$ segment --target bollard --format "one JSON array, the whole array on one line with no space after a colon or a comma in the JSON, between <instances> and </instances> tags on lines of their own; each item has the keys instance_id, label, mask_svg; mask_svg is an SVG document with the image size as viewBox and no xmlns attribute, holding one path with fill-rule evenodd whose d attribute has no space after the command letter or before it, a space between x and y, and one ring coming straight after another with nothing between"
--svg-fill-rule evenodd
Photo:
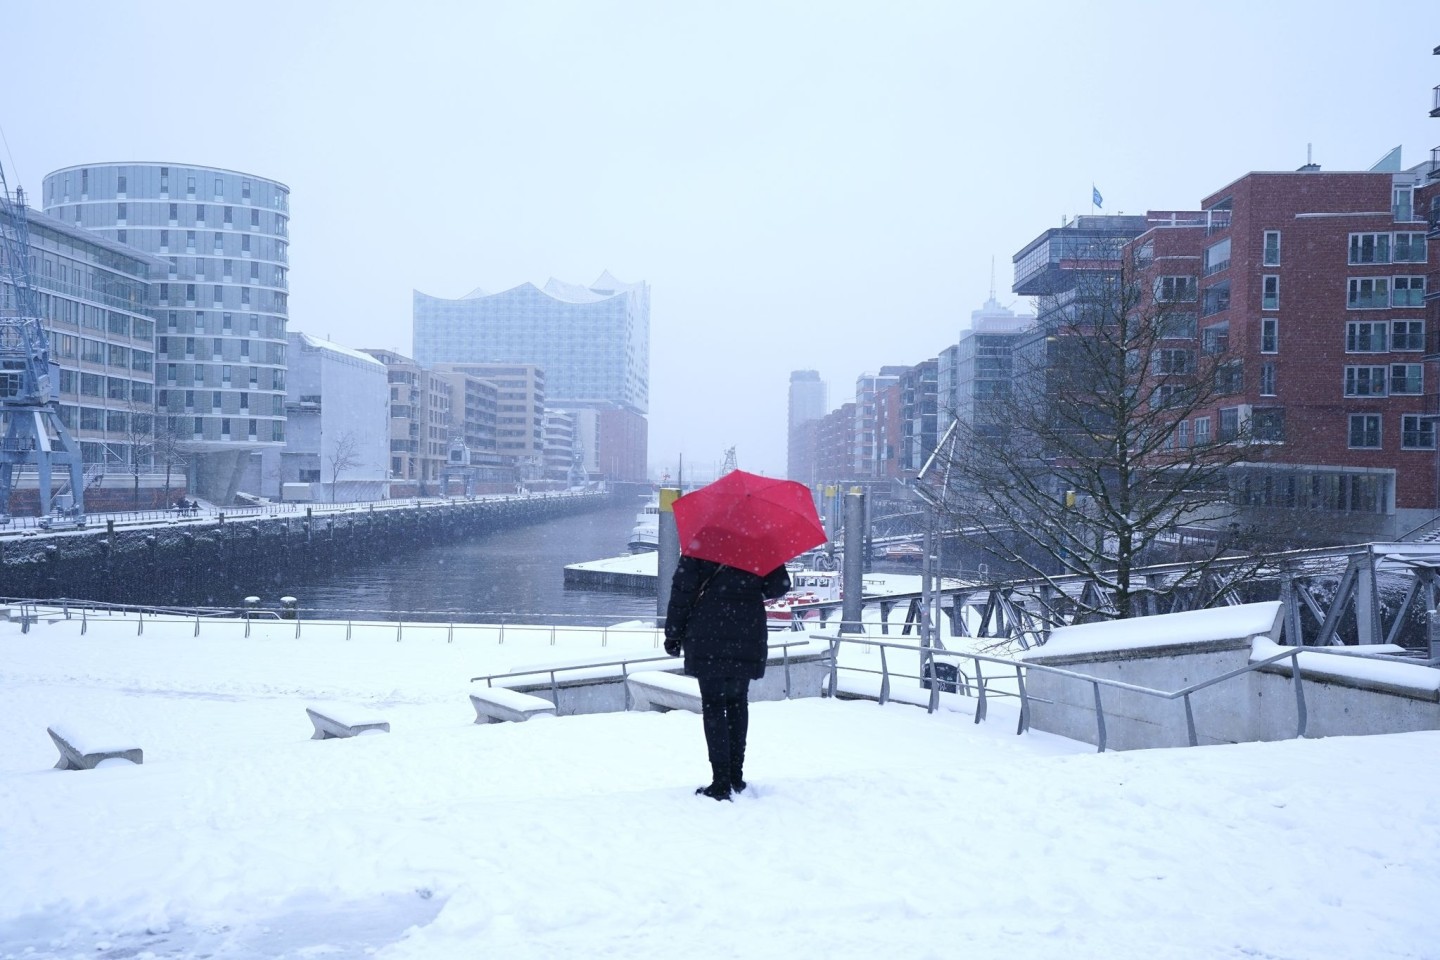
<instances>
[{"instance_id":1,"label":"bollard","mask_svg":"<svg viewBox=\"0 0 1440 960\"><path fill-rule=\"evenodd\" d=\"M290 596L282 596L280 600L282 606L281 613L281 619L297 619L298 615L297 598Z\"/></svg>"}]
</instances>

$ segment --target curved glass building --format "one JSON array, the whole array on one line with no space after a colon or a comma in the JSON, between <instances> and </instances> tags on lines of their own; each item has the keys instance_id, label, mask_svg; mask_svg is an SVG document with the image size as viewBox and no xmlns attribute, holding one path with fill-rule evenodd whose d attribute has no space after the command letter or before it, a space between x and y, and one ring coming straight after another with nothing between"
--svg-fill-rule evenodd
<instances>
[{"instance_id":1,"label":"curved glass building","mask_svg":"<svg viewBox=\"0 0 1440 960\"><path fill-rule=\"evenodd\" d=\"M190 461L190 490L217 503L230 503L251 455L284 442L288 250L289 188L274 180L220 168L168 163L135 162L76 165L47 174L43 184L43 208L50 216L156 256L169 265L153 282L155 294L155 406L159 428L174 435Z\"/></svg>"}]
</instances>

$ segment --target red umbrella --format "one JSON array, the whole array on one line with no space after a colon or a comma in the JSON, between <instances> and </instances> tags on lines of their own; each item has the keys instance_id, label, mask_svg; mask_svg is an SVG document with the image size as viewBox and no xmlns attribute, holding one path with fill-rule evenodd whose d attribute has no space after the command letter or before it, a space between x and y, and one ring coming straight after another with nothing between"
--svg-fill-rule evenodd
<instances>
[{"instance_id":1,"label":"red umbrella","mask_svg":"<svg viewBox=\"0 0 1440 960\"><path fill-rule=\"evenodd\" d=\"M809 549L827 541L809 489L795 481L767 478L735 469L707 486L677 499L673 506L682 554L734 566L762 576Z\"/></svg>"}]
</instances>

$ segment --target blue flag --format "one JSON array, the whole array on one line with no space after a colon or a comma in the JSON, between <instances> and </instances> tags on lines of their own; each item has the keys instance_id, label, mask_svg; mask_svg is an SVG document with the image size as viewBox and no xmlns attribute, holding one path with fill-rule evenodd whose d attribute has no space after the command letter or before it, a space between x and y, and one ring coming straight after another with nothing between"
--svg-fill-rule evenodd
<instances>
[{"instance_id":1,"label":"blue flag","mask_svg":"<svg viewBox=\"0 0 1440 960\"><path fill-rule=\"evenodd\" d=\"M1103 199L1101 193L1092 184L1092 202L1095 207L1099 208L1103 208Z\"/></svg>"}]
</instances>

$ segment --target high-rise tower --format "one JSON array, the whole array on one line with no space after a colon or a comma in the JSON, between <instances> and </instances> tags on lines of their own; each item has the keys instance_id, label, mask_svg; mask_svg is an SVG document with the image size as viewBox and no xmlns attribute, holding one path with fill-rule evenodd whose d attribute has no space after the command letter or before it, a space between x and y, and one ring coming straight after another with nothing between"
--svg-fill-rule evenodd
<instances>
[{"instance_id":1,"label":"high-rise tower","mask_svg":"<svg viewBox=\"0 0 1440 960\"><path fill-rule=\"evenodd\" d=\"M284 442L288 250L289 190L283 183L245 173L205 166L139 162L77 165L52 172L43 179L43 206L48 215L166 260L169 269L156 279L156 413L162 430L171 431L191 460L191 489L206 499L228 504L251 455Z\"/></svg>"}]
</instances>

